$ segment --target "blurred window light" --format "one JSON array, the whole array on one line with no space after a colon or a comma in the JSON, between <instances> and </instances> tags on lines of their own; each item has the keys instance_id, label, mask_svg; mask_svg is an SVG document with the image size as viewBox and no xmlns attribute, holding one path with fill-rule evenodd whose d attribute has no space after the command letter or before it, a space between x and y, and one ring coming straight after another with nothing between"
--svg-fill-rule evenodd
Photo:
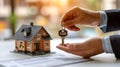
<instances>
[{"instance_id":1,"label":"blurred window light","mask_svg":"<svg viewBox=\"0 0 120 67\"><path fill-rule=\"evenodd\" d=\"M8 23L5 21L1 21L0 19L0 40L2 40L10 38L12 34L11 35L11 31L8 27Z\"/></svg>"},{"instance_id":2,"label":"blurred window light","mask_svg":"<svg viewBox=\"0 0 120 67\"><path fill-rule=\"evenodd\" d=\"M11 10L9 6L2 6L4 7L0 7L0 17L9 17L11 12Z\"/></svg>"},{"instance_id":3,"label":"blurred window light","mask_svg":"<svg viewBox=\"0 0 120 67\"><path fill-rule=\"evenodd\" d=\"M31 6L33 7L29 7L29 15L34 15L38 13L38 10L36 6Z\"/></svg>"},{"instance_id":4,"label":"blurred window light","mask_svg":"<svg viewBox=\"0 0 120 67\"><path fill-rule=\"evenodd\" d=\"M54 6L45 6L47 7L43 7L41 10L41 13L44 15L54 15L58 14L58 8Z\"/></svg>"},{"instance_id":5,"label":"blurred window light","mask_svg":"<svg viewBox=\"0 0 120 67\"><path fill-rule=\"evenodd\" d=\"M116 8L116 6L115 1L117 0L103 0L101 4L102 9L112 9Z\"/></svg>"},{"instance_id":6,"label":"blurred window light","mask_svg":"<svg viewBox=\"0 0 120 67\"><path fill-rule=\"evenodd\" d=\"M41 0L39 0L25 0L28 2L37 2Z\"/></svg>"},{"instance_id":7,"label":"blurred window light","mask_svg":"<svg viewBox=\"0 0 120 67\"><path fill-rule=\"evenodd\" d=\"M44 17L40 16L37 16L35 20L35 23L38 25L42 26L46 26L48 24L48 20Z\"/></svg>"},{"instance_id":8,"label":"blurred window light","mask_svg":"<svg viewBox=\"0 0 120 67\"><path fill-rule=\"evenodd\" d=\"M43 7L41 10L41 14L45 16L49 16L49 19L50 23L58 23L59 21L58 20L59 16L58 18L59 14L59 11L57 7L55 6L46 6L48 7Z\"/></svg>"},{"instance_id":9,"label":"blurred window light","mask_svg":"<svg viewBox=\"0 0 120 67\"><path fill-rule=\"evenodd\" d=\"M60 5L63 6L63 7L68 5L68 0L59 0Z\"/></svg>"},{"instance_id":10,"label":"blurred window light","mask_svg":"<svg viewBox=\"0 0 120 67\"><path fill-rule=\"evenodd\" d=\"M75 6L81 7L93 10L101 10L101 7L105 7L102 9L114 8L114 5L116 5L115 1L117 0L15 0L15 12L18 18L17 17L17 22L16 26L18 27L18 25L27 24L27 22L32 21L36 21L34 22L38 25L46 26L50 31L53 36L58 37L57 33L54 33L58 31L60 27L61 27L59 21L60 23L60 19L64 13L70 9ZM9 20L9 18L8 18L10 15L11 11L10 4L9 0L0 0L0 17L3 17ZM77 32L75 32L69 31L69 37L86 37L84 36L91 37L97 35L95 34L93 29L89 29L88 31L88 28L81 27L81 31ZM1 27L2 29L2 26Z\"/></svg>"},{"instance_id":11,"label":"blurred window light","mask_svg":"<svg viewBox=\"0 0 120 67\"><path fill-rule=\"evenodd\" d=\"M2 31L6 29L7 25L8 24L4 21L0 21L0 31Z\"/></svg>"},{"instance_id":12,"label":"blurred window light","mask_svg":"<svg viewBox=\"0 0 120 67\"><path fill-rule=\"evenodd\" d=\"M4 0L0 0L0 7L3 6L4 6Z\"/></svg>"},{"instance_id":13,"label":"blurred window light","mask_svg":"<svg viewBox=\"0 0 120 67\"><path fill-rule=\"evenodd\" d=\"M28 7L24 7L26 6L22 7L22 5L20 8L20 6L16 8L15 12L18 17L27 17L29 15L29 11Z\"/></svg>"}]
</instances>

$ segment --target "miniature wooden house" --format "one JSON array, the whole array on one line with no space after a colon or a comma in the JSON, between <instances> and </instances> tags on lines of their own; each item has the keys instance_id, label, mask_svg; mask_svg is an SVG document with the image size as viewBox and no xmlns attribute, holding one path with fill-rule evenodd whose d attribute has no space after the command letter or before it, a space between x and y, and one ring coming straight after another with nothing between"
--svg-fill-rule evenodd
<instances>
[{"instance_id":1,"label":"miniature wooden house","mask_svg":"<svg viewBox=\"0 0 120 67\"><path fill-rule=\"evenodd\" d=\"M17 31L13 37L14 40L15 38L15 48L14 52L22 53L36 55L41 54L50 53L50 40L52 39L48 32L43 28L45 27L33 25L33 23L30 23L30 25L22 25L18 31Z\"/></svg>"}]
</instances>

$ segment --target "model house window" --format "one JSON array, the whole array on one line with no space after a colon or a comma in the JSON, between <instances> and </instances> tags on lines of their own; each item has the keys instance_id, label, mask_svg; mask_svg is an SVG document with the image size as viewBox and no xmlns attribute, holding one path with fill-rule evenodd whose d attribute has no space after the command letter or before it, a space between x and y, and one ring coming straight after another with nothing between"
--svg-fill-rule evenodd
<instances>
[{"instance_id":1,"label":"model house window","mask_svg":"<svg viewBox=\"0 0 120 67\"><path fill-rule=\"evenodd\" d=\"M24 46L22 45L20 45L19 48L24 48Z\"/></svg>"},{"instance_id":2,"label":"model house window","mask_svg":"<svg viewBox=\"0 0 120 67\"><path fill-rule=\"evenodd\" d=\"M20 44L19 48L22 48L22 45Z\"/></svg>"},{"instance_id":3,"label":"model house window","mask_svg":"<svg viewBox=\"0 0 120 67\"><path fill-rule=\"evenodd\" d=\"M29 41L27 44L27 48L30 48L31 47L31 43Z\"/></svg>"},{"instance_id":4,"label":"model house window","mask_svg":"<svg viewBox=\"0 0 120 67\"><path fill-rule=\"evenodd\" d=\"M24 48L23 43L24 42L20 42L19 48Z\"/></svg>"}]
</instances>

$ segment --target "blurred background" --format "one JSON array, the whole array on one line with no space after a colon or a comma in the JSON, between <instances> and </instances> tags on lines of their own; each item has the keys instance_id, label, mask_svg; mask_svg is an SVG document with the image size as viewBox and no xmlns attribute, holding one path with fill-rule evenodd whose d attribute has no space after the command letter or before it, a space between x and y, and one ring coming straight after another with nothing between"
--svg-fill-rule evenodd
<instances>
[{"instance_id":1,"label":"blurred background","mask_svg":"<svg viewBox=\"0 0 120 67\"><path fill-rule=\"evenodd\" d=\"M0 0L0 40L9 40L19 28L22 24L29 24L30 22L34 22L35 25L39 25L44 26L53 38L59 38L58 33L58 32L61 28L60 23L60 19L64 13L70 9L71 8L77 6L93 10L97 11L101 10L112 9L120 8L120 0ZM94 27L88 27L80 25L79 26L81 29L81 31L76 32L70 31L68 30L69 33L68 38L79 38L90 37L99 36L103 36L103 34L99 28L98 27L92 28Z\"/></svg>"}]
</instances>

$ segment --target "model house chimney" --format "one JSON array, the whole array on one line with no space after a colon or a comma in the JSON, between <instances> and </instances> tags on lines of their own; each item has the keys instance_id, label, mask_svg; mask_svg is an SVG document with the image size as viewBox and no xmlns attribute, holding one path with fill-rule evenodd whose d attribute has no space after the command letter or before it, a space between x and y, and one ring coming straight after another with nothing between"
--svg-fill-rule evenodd
<instances>
[{"instance_id":1,"label":"model house chimney","mask_svg":"<svg viewBox=\"0 0 120 67\"><path fill-rule=\"evenodd\" d=\"M34 26L33 21L32 23L31 21L30 26Z\"/></svg>"}]
</instances>

